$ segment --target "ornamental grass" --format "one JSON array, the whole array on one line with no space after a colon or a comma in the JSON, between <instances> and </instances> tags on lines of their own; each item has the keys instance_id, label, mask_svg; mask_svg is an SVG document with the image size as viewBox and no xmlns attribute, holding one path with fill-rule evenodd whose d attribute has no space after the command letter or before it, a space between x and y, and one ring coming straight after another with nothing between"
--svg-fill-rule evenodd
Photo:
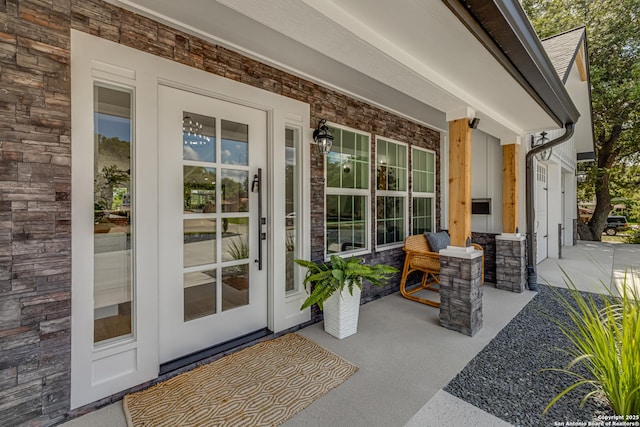
<instances>
[{"instance_id":1,"label":"ornamental grass","mask_svg":"<svg viewBox=\"0 0 640 427\"><path fill-rule=\"evenodd\" d=\"M572 344L567 351L572 359L565 369L548 369L572 376L576 380L551 400L543 412L543 415L561 398L573 390L586 390L581 402L581 407L590 398L604 397L608 402L615 413L622 416L637 416L640 412L640 298L633 279L628 279L632 282L627 284L627 279L633 275L626 275L622 285L622 295L615 295L607 289L606 295L585 294L579 291L563 270L571 297L566 298L556 290L557 299L567 311L571 321L567 324L555 322ZM575 368L581 365L586 368L586 374L577 373Z\"/></svg>"}]
</instances>

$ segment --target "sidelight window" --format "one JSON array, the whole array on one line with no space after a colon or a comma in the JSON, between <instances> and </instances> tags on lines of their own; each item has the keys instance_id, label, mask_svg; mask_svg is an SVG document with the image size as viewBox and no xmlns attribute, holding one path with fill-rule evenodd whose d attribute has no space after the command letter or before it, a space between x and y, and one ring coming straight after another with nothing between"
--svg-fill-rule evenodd
<instances>
[{"instance_id":1,"label":"sidelight window","mask_svg":"<svg viewBox=\"0 0 640 427\"><path fill-rule=\"evenodd\" d=\"M93 161L94 177L94 214L93 218L94 228L94 344L132 334L132 299L133 275L132 252L134 244L132 222L135 211L132 174L134 137L133 116L133 91L96 83L94 87L94 155Z\"/></svg>"}]
</instances>

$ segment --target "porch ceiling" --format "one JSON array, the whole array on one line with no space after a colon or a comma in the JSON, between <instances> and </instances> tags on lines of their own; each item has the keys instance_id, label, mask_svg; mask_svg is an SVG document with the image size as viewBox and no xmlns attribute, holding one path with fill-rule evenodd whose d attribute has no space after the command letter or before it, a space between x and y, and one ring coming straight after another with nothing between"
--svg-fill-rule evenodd
<instances>
[{"instance_id":1,"label":"porch ceiling","mask_svg":"<svg viewBox=\"0 0 640 427\"><path fill-rule=\"evenodd\" d=\"M392 2L364 0L335 1L323 0L191 0L187 3L170 0L109 0L110 2L148 16L233 49L264 62L377 105L438 129L447 129L446 113L471 107L481 119L480 129L499 138L508 138L529 131L558 128L556 123L526 92L476 39L440 0L397 0Z\"/></svg>"}]
</instances>

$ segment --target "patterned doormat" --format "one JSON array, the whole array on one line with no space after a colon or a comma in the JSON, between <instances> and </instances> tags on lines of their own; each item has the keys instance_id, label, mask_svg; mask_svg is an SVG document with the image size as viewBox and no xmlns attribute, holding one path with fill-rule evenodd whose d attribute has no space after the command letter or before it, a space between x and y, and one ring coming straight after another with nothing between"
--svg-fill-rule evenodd
<instances>
[{"instance_id":1,"label":"patterned doormat","mask_svg":"<svg viewBox=\"0 0 640 427\"><path fill-rule=\"evenodd\" d=\"M124 396L123 406L130 427L150 426L277 426L287 420L317 399L349 378L358 368L316 344L297 334L288 334L273 340L263 342L157 384L145 390Z\"/></svg>"}]
</instances>

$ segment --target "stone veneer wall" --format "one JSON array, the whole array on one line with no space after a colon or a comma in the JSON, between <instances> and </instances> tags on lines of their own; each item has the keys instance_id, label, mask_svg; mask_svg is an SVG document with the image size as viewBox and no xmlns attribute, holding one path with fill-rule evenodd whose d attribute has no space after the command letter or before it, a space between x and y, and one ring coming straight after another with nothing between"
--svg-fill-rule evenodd
<instances>
[{"instance_id":1,"label":"stone veneer wall","mask_svg":"<svg viewBox=\"0 0 640 427\"><path fill-rule=\"evenodd\" d=\"M71 290L70 185L71 164L70 127L70 27L81 31L310 104L312 125L322 118L372 134L372 154L375 150L374 137L379 135L436 151L436 188L439 188L439 133L364 103L154 21L98 0L0 0L0 425L52 425L64 419L69 409L70 377L70 294ZM321 259L324 253L324 158L312 150L312 259ZM365 258L372 263L386 262L402 267L403 255L401 248L373 253ZM365 302L398 290L397 281L382 288L365 287L363 298ZM440 213L439 192L436 196L436 218ZM370 212L375 212L373 195ZM372 161L371 177L376 176Z\"/></svg>"},{"instance_id":2,"label":"stone veneer wall","mask_svg":"<svg viewBox=\"0 0 640 427\"><path fill-rule=\"evenodd\" d=\"M70 199L71 159L70 52L70 35L71 5L69 0L30 1L0 0L0 426L10 426L28 422L32 425L47 425L63 418L69 407L70 385L70 322L71 273Z\"/></svg>"}]
</instances>

